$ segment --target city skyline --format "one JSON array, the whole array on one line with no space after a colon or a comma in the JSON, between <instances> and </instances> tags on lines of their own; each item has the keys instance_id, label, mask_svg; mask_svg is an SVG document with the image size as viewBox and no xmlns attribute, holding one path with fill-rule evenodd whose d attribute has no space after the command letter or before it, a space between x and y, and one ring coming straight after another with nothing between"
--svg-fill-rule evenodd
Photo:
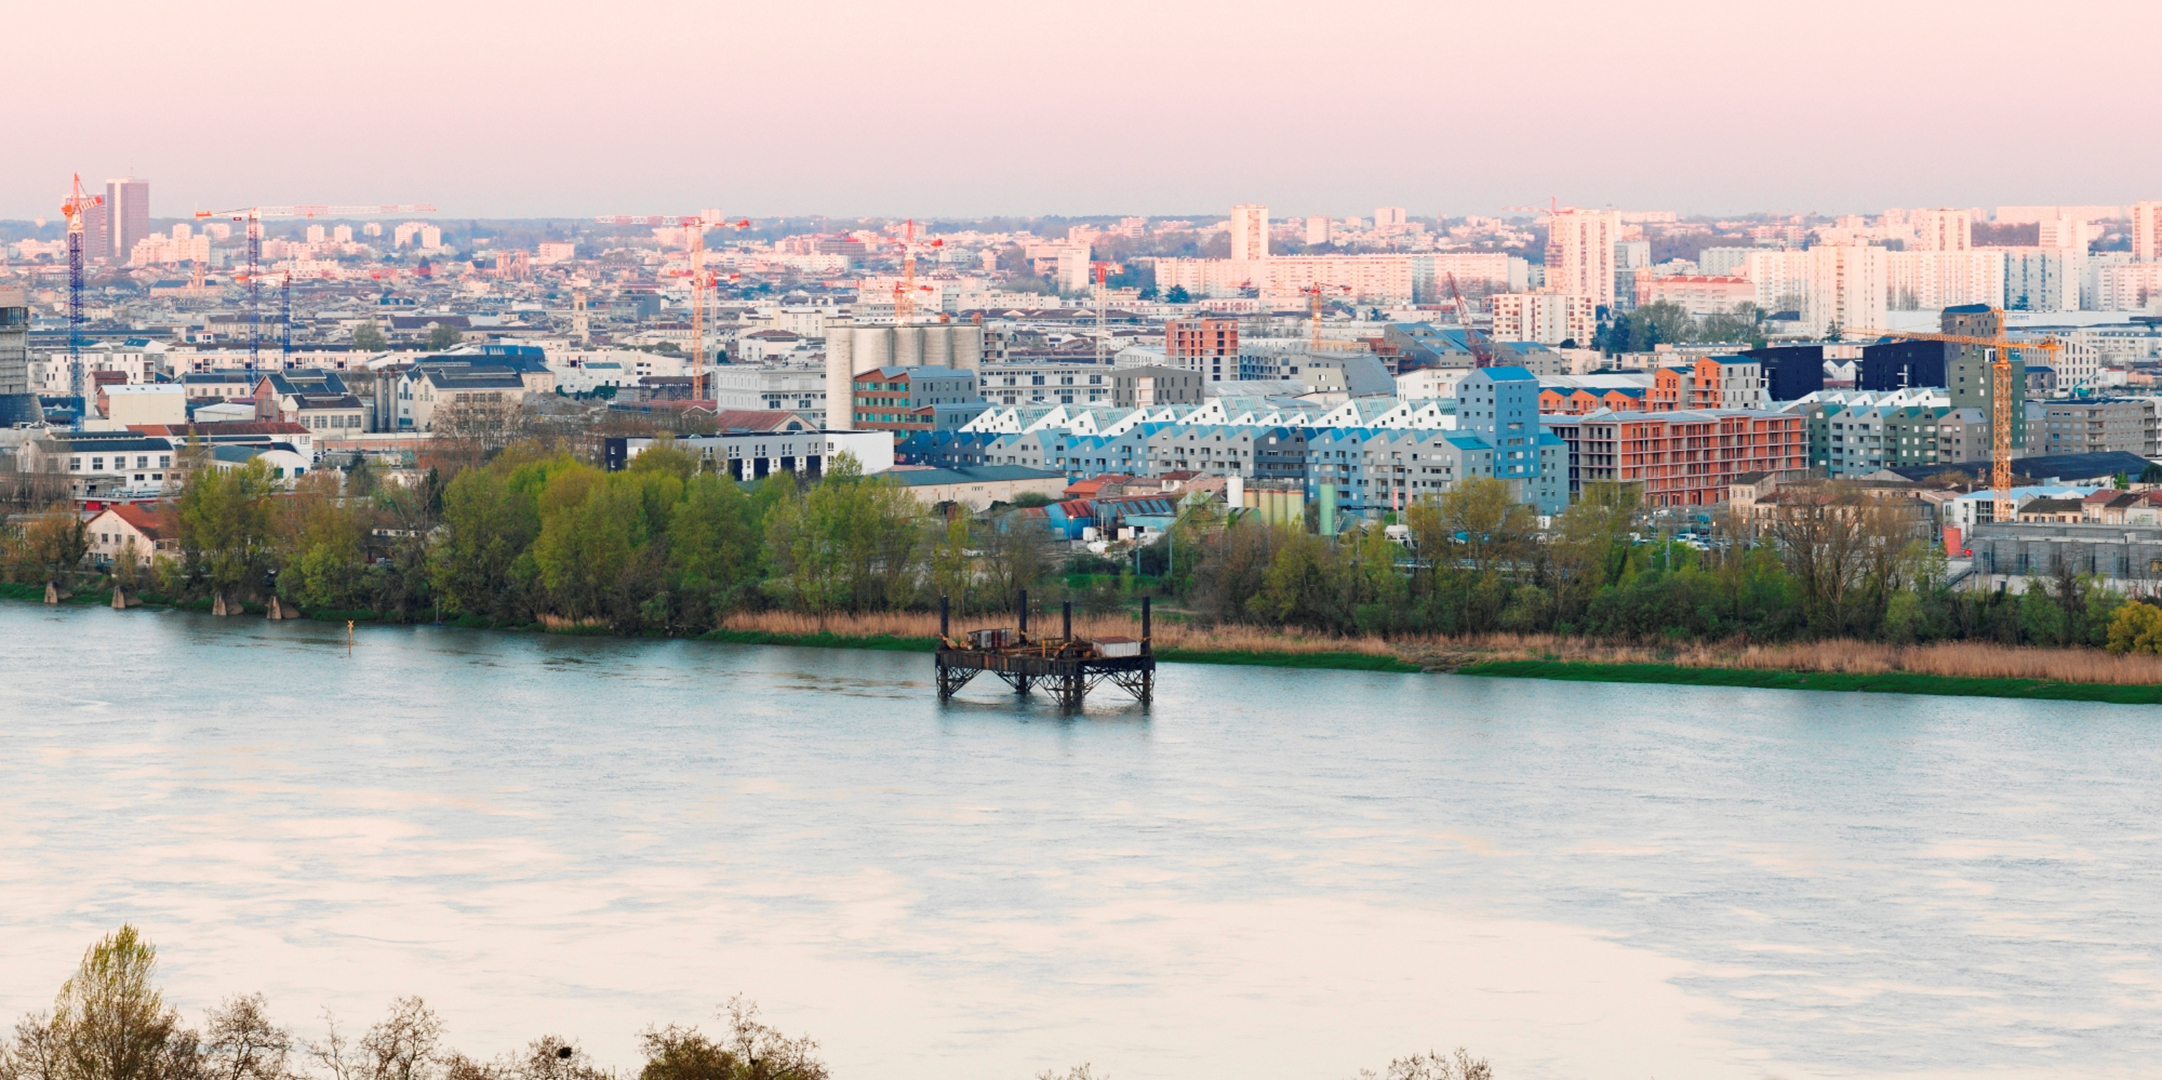
<instances>
[{"instance_id":1,"label":"city skyline","mask_svg":"<svg viewBox=\"0 0 2162 1080\"><path fill-rule=\"evenodd\" d=\"M1248 201L1328 215L1402 204L1414 215L1480 213L1547 202L1699 212L1871 212L1886 206L2133 202L2141 178L2162 171L2162 147L2123 137L2149 89L2136 65L2036 56L2051 91L1988 99L1993 56L2033 18L2002 3L1942 12L1836 3L1798 24L1742 20L1706 3L1621 12L1558 1L1506 11L1358 4L1316 29L1306 9L1258 6L1231 20L1216 12L1108 4L1084 19L986 4L949 4L917 20L854 3L735 13L666 4L599 21L569 10L381 5L364 18L259 17L251 5L114 5L99 72L62 100L69 50L30 50L0 78L0 95L21 103L12 168L0 180L0 218L52 217L68 177L148 176L170 210L297 202L433 202L445 215L488 218L663 213L716 205L732 213L903 216L1159 214ZM2162 30L2152 5L2094 3L2051 14L2054 38L2065 50ZM253 83L216 74L233 58L259 58L305 72ZM33 10L15 16L26 41L71 34L67 15ZM2059 161L2076 146L2111 163L2103 176ZM2018 150L2022 138L2067 150Z\"/></svg>"}]
</instances>

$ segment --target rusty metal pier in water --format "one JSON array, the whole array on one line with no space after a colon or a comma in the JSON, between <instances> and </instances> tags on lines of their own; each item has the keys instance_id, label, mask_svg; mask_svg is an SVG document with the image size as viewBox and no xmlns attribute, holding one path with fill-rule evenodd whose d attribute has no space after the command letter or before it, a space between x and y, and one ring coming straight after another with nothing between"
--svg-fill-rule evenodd
<instances>
[{"instance_id":1,"label":"rusty metal pier in water","mask_svg":"<svg viewBox=\"0 0 2162 1080\"><path fill-rule=\"evenodd\" d=\"M1094 686L1106 680L1146 704L1152 701L1155 660L1152 652L1150 599L1142 598L1141 640L1113 636L1081 641L1073 636L1071 601L1064 602L1060 637L1031 637L1028 627L1029 609L1025 591L1021 595L1018 627L972 630L963 640L951 637L948 599L941 596L939 638L935 661L940 699L950 698L983 671L994 673L1020 695L1041 687L1053 695L1063 708L1078 709Z\"/></svg>"}]
</instances>

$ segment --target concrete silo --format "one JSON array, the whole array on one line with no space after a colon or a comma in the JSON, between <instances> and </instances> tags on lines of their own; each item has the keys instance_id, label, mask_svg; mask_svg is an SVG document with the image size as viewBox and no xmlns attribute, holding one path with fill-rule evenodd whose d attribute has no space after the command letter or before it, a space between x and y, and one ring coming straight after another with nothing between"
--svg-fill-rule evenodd
<instances>
[{"instance_id":1,"label":"concrete silo","mask_svg":"<svg viewBox=\"0 0 2162 1080\"><path fill-rule=\"evenodd\" d=\"M827 398L826 427L831 430L853 429L852 391L854 376L883 367L908 367L927 366L979 370L983 351L983 327L971 324L860 325L829 320L826 330L826 376Z\"/></svg>"}]
</instances>

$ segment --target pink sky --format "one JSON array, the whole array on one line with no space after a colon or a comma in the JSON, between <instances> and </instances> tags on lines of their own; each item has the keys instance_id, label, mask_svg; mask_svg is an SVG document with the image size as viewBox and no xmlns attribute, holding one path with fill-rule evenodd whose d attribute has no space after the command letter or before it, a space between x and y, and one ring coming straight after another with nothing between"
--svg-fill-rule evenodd
<instances>
[{"instance_id":1,"label":"pink sky","mask_svg":"<svg viewBox=\"0 0 2162 1080\"><path fill-rule=\"evenodd\" d=\"M1890 205L2107 203L2162 196L2161 82L2147 53L2162 31L2162 2L2022 4L1832 0L1785 2L1236 3L790 0L784 3L185 3L11 4L11 54L0 75L11 135L0 169L0 217L52 216L73 170L97 182L131 170L153 181L153 210L163 217L254 202L432 202L451 217L687 212L934 215L1224 212L1232 201L1266 201L1277 214L1368 214L1376 204L1458 215L1547 200L1700 213L1757 209L1868 213Z\"/></svg>"}]
</instances>

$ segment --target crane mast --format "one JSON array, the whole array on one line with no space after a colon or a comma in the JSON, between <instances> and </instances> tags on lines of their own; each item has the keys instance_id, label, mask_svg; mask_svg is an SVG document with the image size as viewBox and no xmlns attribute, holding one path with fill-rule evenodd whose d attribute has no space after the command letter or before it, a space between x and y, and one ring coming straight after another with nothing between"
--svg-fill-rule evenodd
<instances>
[{"instance_id":1,"label":"crane mast","mask_svg":"<svg viewBox=\"0 0 2162 1080\"><path fill-rule=\"evenodd\" d=\"M196 211L195 218L226 217L245 223L248 266L246 281L250 324L249 356L246 369L251 373L258 370L260 343L260 297L258 280L262 238L261 221L265 218L354 217L433 212L435 208L427 204L331 205L326 203L271 206L260 205L221 211ZM290 365L290 278L288 273L285 297L284 361Z\"/></svg>"},{"instance_id":2,"label":"crane mast","mask_svg":"<svg viewBox=\"0 0 2162 1080\"><path fill-rule=\"evenodd\" d=\"M1991 403L1993 520L2000 523L2013 520L2015 513L2010 494L2012 471L2011 461L2012 387L2011 354L2022 351L2056 352L2064 347L2053 338L2037 343L2016 342L2005 338L2003 310L1991 308L1997 330L1993 337L1870 329L1846 331L1855 335L1933 341L1973 346L1991 350Z\"/></svg>"},{"instance_id":3,"label":"crane mast","mask_svg":"<svg viewBox=\"0 0 2162 1080\"><path fill-rule=\"evenodd\" d=\"M673 226L684 230L687 249L688 270L684 272L668 271L670 275L687 276L691 291L691 311L692 401L705 401L707 354L705 329L706 315L706 289L717 284L717 276L706 269L705 229L714 227L744 229L750 224L747 218L733 222L723 221L717 210L709 210L699 215L687 216L651 215L602 215L595 219L598 223L617 225ZM573 304L573 333L582 343L589 340L589 325L586 310L586 280L581 277L574 281Z\"/></svg>"},{"instance_id":4,"label":"crane mast","mask_svg":"<svg viewBox=\"0 0 2162 1080\"><path fill-rule=\"evenodd\" d=\"M84 318L84 252L85 232L81 214L88 208L102 204L102 196L85 196L80 185L80 176L75 174L70 196L62 203L62 212L65 217L69 266L69 297L68 301L70 392L77 399L72 429L81 431L88 408L83 362L81 354Z\"/></svg>"}]
</instances>

